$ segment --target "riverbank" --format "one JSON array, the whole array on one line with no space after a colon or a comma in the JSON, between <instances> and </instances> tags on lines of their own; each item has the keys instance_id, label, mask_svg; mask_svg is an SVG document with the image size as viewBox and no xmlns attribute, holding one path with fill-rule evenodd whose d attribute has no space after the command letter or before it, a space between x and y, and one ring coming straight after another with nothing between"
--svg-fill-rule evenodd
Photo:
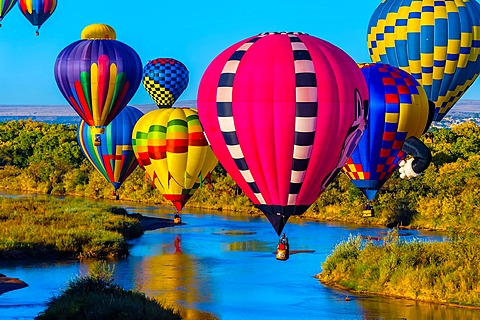
<instances>
[{"instance_id":1,"label":"riverbank","mask_svg":"<svg viewBox=\"0 0 480 320\"><path fill-rule=\"evenodd\" d=\"M408 242L401 240L395 232L391 232L379 241L364 240L360 236L352 237L338 244L322 265L322 272L316 276L321 283L352 292L382 295L440 304L466 307L480 309L480 262L478 258L480 254L479 237L472 235L454 238L441 242L428 242L412 241Z\"/></svg>"},{"instance_id":2,"label":"riverbank","mask_svg":"<svg viewBox=\"0 0 480 320\"><path fill-rule=\"evenodd\" d=\"M52 259L110 258L118 258L128 255L128 245L126 241L141 236L145 230L173 226L173 220L144 217L138 214L129 214L125 209L111 205L85 201L84 199L65 199L61 200L50 197L40 197L12 198L0 198L0 258L5 259L24 259L29 258Z\"/></svg>"}]
</instances>

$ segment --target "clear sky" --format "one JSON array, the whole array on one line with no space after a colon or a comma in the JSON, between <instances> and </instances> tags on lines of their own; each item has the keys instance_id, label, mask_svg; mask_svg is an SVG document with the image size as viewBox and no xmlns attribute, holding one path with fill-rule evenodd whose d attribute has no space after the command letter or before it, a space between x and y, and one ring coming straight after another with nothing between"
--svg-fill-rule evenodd
<instances>
[{"instance_id":1,"label":"clear sky","mask_svg":"<svg viewBox=\"0 0 480 320\"><path fill-rule=\"evenodd\" d=\"M0 104L17 105L31 104L42 105L62 105L67 104L57 87L53 74L53 68L57 56L64 47L79 39L82 28L93 23L107 23L116 30L118 40L127 44L136 50L144 63L159 57L175 58L185 64L190 72L190 83L179 100L196 100L199 81L208 64L222 51L231 45L247 37L268 31L295 31L304 32L331 42L345 51L357 62L370 62L366 41L367 28L370 17L381 0L309 0L297 1L271 0L215 1L93 0L58 0L57 10L41 28L39 37L35 36L36 27L32 26L16 6L7 14L0 29ZM146 104L153 103L141 84L130 104ZM478 99L480 92L473 85L462 99Z\"/></svg>"}]
</instances>

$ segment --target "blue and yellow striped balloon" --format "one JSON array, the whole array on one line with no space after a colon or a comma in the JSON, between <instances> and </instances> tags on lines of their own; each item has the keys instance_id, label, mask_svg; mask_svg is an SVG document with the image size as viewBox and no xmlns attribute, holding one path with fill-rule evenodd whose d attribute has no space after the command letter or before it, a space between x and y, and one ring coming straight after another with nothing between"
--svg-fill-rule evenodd
<instances>
[{"instance_id":1,"label":"blue and yellow striped balloon","mask_svg":"<svg viewBox=\"0 0 480 320\"><path fill-rule=\"evenodd\" d=\"M413 75L425 89L428 99L435 103L435 110L434 121L440 121L472 84L480 72L480 5L474 0L383 0L372 16L369 24L367 41L370 55L373 62L382 62L402 69Z\"/></svg>"}]
</instances>

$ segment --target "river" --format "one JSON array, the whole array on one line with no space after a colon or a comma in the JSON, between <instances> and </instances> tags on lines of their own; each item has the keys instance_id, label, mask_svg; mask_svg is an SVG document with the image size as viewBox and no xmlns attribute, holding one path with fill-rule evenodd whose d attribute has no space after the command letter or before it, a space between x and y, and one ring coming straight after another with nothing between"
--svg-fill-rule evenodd
<instances>
[{"instance_id":1,"label":"river","mask_svg":"<svg viewBox=\"0 0 480 320\"><path fill-rule=\"evenodd\" d=\"M259 319L263 320L304 319L480 319L480 311L417 302L408 300L364 295L355 295L323 286L313 276L321 272L321 264L336 244L352 235L383 236L387 230L383 228L366 228L314 222L289 222L285 228L292 250L313 250L313 252L293 254L287 262L277 261L274 254L277 242L276 234L266 219L222 214L194 209L185 209L182 216L185 225L149 231L139 238L131 241L130 257L109 263L114 264L114 281L127 289L136 289L167 304L179 306L186 319L216 319L229 320ZM23 280L30 285L25 288L0 295L0 319L31 319L44 309L46 301L53 295L58 295L67 281L78 275L87 273L91 261L34 262L22 263L0 261L0 273ZM119 202L129 211L156 217L173 218L173 211L169 208ZM442 239L438 234L415 231L400 231L401 236L408 239L416 238L428 241Z\"/></svg>"}]
</instances>

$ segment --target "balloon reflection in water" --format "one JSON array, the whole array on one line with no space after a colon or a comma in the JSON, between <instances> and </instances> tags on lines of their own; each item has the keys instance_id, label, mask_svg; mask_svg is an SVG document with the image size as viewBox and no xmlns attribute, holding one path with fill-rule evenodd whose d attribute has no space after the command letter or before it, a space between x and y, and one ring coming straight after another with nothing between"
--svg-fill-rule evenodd
<instances>
[{"instance_id":1,"label":"balloon reflection in water","mask_svg":"<svg viewBox=\"0 0 480 320\"><path fill-rule=\"evenodd\" d=\"M181 246L181 236L177 234L173 236L171 244L164 243L161 247L162 254L146 257L136 270L136 278L135 282L138 290L145 293L147 296L155 298L163 304L169 306L179 307L179 302L182 301L190 306L210 300L210 290L207 283L199 282L198 270L196 266L195 256L185 253ZM180 313L184 319L217 319L215 316L198 310L181 308Z\"/></svg>"}]
</instances>

